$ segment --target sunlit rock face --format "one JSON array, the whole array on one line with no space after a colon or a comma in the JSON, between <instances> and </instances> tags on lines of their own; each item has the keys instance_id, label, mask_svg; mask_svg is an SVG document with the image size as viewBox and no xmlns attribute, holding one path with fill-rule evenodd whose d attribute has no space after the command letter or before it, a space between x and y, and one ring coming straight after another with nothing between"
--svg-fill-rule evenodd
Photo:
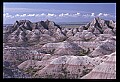
<instances>
[{"instance_id":1,"label":"sunlit rock face","mask_svg":"<svg viewBox=\"0 0 120 82\"><path fill-rule=\"evenodd\" d=\"M67 38L62 31L58 28L57 29L55 33L53 33L53 37L57 40L56 41L60 42L58 41L63 41Z\"/></svg>"},{"instance_id":2,"label":"sunlit rock face","mask_svg":"<svg viewBox=\"0 0 120 82\"><path fill-rule=\"evenodd\" d=\"M81 52L84 50L76 44L75 43L71 43L66 41L63 42L55 43L48 43L44 45L41 47L41 51L45 51L44 52L56 55L81 55Z\"/></svg>"},{"instance_id":3,"label":"sunlit rock face","mask_svg":"<svg viewBox=\"0 0 120 82\"><path fill-rule=\"evenodd\" d=\"M93 33L86 31L88 30L83 30L82 32L78 32L73 36L70 37L66 40L70 41L68 40L73 41L81 41L85 42L92 41L96 39L96 37Z\"/></svg>"},{"instance_id":4,"label":"sunlit rock face","mask_svg":"<svg viewBox=\"0 0 120 82\"><path fill-rule=\"evenodd\" d=\"M59 55L81 55L81 52L84 50L76 44L75 43L71 43L66 41L62 42L61 42L59 46L55 49L54 54Z\"/></svg>"},{"instance_id":5,"label":"sunlit rock face","mask_svg":"<svg viewBox=\"0 0 120 82\"><path fill-rule=\"evenodd\" d=\"M109 34L101 34L94 40L97 41L104 41L111 37L113 35Z\"/></svg>"},{"instance_id":6,"label":"sunlit rock face","mask_svg":"<svg viewBox=\"0 0 120 82\"><path fill-rule=\"evenodd\" d=\"M63 27L50 20L34 22L34 23L28 20L21 20L17 21L12 25L5 27L3 33L3 78L38 78L69 79L115 79L116 77L116 22L115 22L111 20L105 20L98 17L97 17L85 25L83 25L73 28L75 27Z\"/></svg>"},{"instance_id":7,"label":"sunlit rock face","mask_svg":"<svg viewBox=\"0 0 120 82\"><path fill-rule=\"evenodd\" d=\"M50 62L50 64L45 67L41 70L40 70L33 75L37 77L35 78L40 78L38 77L45 78L63 78L74 79L78 79L90 72L93 68L101 63L101 60L95 59L93 59L87 56L60 56L60 57L53 59L54 60Z\"/></svg>"}]
</instances>

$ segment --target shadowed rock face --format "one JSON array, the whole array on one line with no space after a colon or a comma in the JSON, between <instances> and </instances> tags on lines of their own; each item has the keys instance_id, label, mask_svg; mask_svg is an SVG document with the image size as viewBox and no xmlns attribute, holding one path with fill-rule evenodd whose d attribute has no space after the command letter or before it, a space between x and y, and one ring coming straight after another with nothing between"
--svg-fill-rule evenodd
<instances>
[{"instance_id":1,"label":"shadowed rock face","mask_svg":"<svg viewBox=\"0 0 120 82\"><path fill-rule=\"evenodd\" d=\"M99 46L90 54L88 55L92 57L100 56L113 53L114 51L115 53L116 47L116 40L113 40L113 38L109 38L111 39L105 41L104 43Z\"/></svg>"},{"instance_id":2,"label":"shadowed rock face","mask_svg":"<svg viewBox=\"0 0 120 82\"><path fill-rule=\"evenodd\" d=\"M24 20L16 21L12 26L8 26L4 29L3 34L3 78L49 78L58 79L56 78L65 79L106 79L110 78L111 79L115 79L116 77L116 68L115 70L116 62L116 58L115 60L116 54L116 24L114 21L110 20L104 20L97 17L97 18L92 19L94 20L89 23L75 28L64 28L56 24L52 21L47 20L45 21L39 21L34 23L28 20Z\"/></svg>"},{"instance_id":3,"label":"shadowed rock face","mask_svg":"<svg viewBox=\"0 0 120 82\"><path fill-rule=\"evenodd\" d=\"M9 27L9 26L5 28L9 28L5 31L7 32L4 32L3 39L3 41L9 44L11 44L11 46L15 46L19 46L23 44L27 46L29 46L29 42L31 46L32 41L33 43L34 45L34 43L40 41L38 42L43 41L39 38L41 38L43 34L47 34L47 36L54 37L56 41L59 41L57 42L64 40L65 40L66 37L65 36L62 32L60 26L51 21L48 20L44 22L45 21L41 21L39 22L33 23L28 20L19 20L21 21L16 21L13 26ZM14 42L14 45L13 44Z\"/></svg>"},{"instance_id":4,"label":"shadowed rock face","mask_svg":"<svg viewBox=\"0 0 120 82\"><path fill-rule=\"evenodd\" d=\"M31 50L27 48L21 47L7 47L9 48L4 48L3 51L4 56L3 54L3 60L5 61L17 63L15 64L17 65L22 62L26 60L26 59L30 59L31 58L31 54L33 53L30 52Z\"/></svg>"},{"instance_id":5,"label":"shadowed rock face","mask_svg":"<svg viewBox=\"0 0 120 82\"><path fill-rule=\"evenodd\" d=\"M116 28L116 23L114 21L110 20L111 21L101 19L99 17L95 18L94 19L94 20L87 24L86 27L88 29L90 29L88 30L96 34L103 34L105 29L111 29L111 30L115 28Z\"/></svg>"},{"instance_id":6,"label":"shadowed rock face","mask_svg":"<svg viewBox=\"0 0 120 82\"><path fill-rule=\"evenodd\" d=\"M4 61L3 64L3 78L31 78L31 76L27 74L26 74L18 69L17 67L10 68L11 64L10 62Z\"/></svg>"}]
</instances>

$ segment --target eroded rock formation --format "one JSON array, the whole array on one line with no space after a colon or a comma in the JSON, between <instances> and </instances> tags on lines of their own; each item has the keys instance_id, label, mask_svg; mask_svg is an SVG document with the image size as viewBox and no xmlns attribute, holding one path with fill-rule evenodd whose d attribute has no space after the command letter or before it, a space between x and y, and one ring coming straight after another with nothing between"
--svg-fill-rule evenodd
<instances>
[{"instance_id":1,"label":"eroded rock formation","mask_svg":"<svg viewBox=\"0 0 120 82\"><path fill-rule=\"evenodd\" d=\"M56 24L55 22L47 20L45 21L32 22L28 20L21 20L17 21L12 25L5 28L4 27L3 36L3 78L48 78L59 79L57 78L66 79L116 79L116 22L111 20L105 20L98 17L96 17L90 22L85 25L80 26L76 28L65 28Z\"/></svg>"}]
</instances>

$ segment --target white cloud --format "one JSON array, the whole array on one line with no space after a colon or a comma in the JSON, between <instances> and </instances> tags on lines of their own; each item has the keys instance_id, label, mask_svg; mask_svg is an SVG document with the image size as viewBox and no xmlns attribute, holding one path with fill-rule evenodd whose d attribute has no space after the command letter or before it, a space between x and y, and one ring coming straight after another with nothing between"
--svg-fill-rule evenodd
<instances>
[{"instance_id":1,"label":"white cloud","mask_svg":"<svg viewBox=\"0 0 120 82\"><path fill-rule=\"evenodd\" d=\"M17 14L16 13L15 17L19 17L21 15Z\"/></svg>"},{"instance_id":2,"label":"white cloud","mask_svg":"<svg viewBox=\"0 0 120 82\"><path fill-rule=\"evenodd\" d=\"M6 18L14 18L14 16L9 14L10 13L7 13L3 14L3 17Z\"/></svg>"},{"instance_id":3,"label":"white cloud","mask_svg":"<svg viewBox=\"0 0 120 82\"><path fill-rule=\"evenodd\" d=\"M102 16L103 14L104 13L100 13L96 16Z\"/></svg>"},{"instance_id":4,"label":"white cloud","mask_svg":"<svg viewBox=\"0 0 120 82\"><path fill-rule=\"evenodd\" d=\"M76 13L75 15L80 16L80 13Z\"/></svg>"},{"instance_id":5,"label":"white cloud","mask_svg":"<svg viewBox=\"0 0 120 82\"><path fill-rule=\"evenodd\" d=\"M44 13L40 13L42 14L35 14L35 17L46 17L48 15Z\"/></svg>"},{"instance_id":6,"label":"white cloud","mask_svg":"<svg viewBox=\"0 0 120 82\"><path fill-rule=\"evenodd\" d=\"M35 17L39 17L41 15L39 14L35 14Z\"/></svg>"},{"instance_id":7,"label":"white cloud","mask_svg":"<svg viewBox=\"0 0 120 82\"><path fill-rule=\"evenodd\" d=\"M35 14L29 14L26 16L35 16Z\"/></svg>"},{"instance_id":8,"label":"white cloud","mask_svg":"<svg viewBox=\"0 0 120 82\"><path fill-rule=\"evenodd\" d=\"M106 16L110 16L110 14L103 14L103 16L108 17Z\"/></svg>"},{"instance_id":9,"label":"white cloud","mask_svg":"<svg viewBox=\"0 0 120 82\"><path fill-rule=\"evenodd\" d=\"M46 14L42 13L43 14L39 14L42 16L46 16Z\"/></svg>"},{"instance_id":10,"label":"white cloud","mask_svg":"<svg viewBox=\"0 0 120 82\"><path fill-rule=\"evenodd\" d=\"M21 17L26 17L27 15L26 14L22 14L22 15L19 16Z\"/></svg>"},{"instance_id":11,"label":"white cloud","mask_svg":"<svg viewBox=\"0 0 120 82\"><path fill-rule=\"evenodd\" d=\"M85 14L81 13L77 12L78 13L62 13L58 14L52 13L48 13L44 14L46 13L36 14L34 13L30 14L32 13L28 14L24 13L25 14L18 14L12 15L8 13L4 13L3 16L5 18L11 18L24 17L46 17L44 18L49 17L54 17L58 18L65 17L82 17L86 18L99 16L102 17L110 17L115 18L115 15L113 15L105 13L100 13L97 15L94 14L96 13L91 13L87 14L89 13Z\"/></svg>"},{"instance_id":12,"label":"white cloud","mask_svg":"<svg viewBox=\"0 0 120 82\"><path fill-rule=\"evenodd\" d=\"M68 16L69 16L69 13L67 13L63 15Z\"/></svg>"},{"instance_id":13,"label":"white cloud","mask_svg":"<svg viewBox=\"0 0 120 82\"><path fill-rule=\"evenodd\" d=\"M64 16L63 12L62 14L59 14L59 17L63 17Z\"/></svg>"},{"instance_id":14,"label":"white cloud","mask_svg":"<svg viewBox=\"0 0 120 82\"><path fill-rule=\"evenodd\" d=\"M98 15L94 15L97 13L91 12L82 11L74 10L67 10L61 9L63 10L58 9L60 10L52 9L44 9L40 8L36 9L30 8L3 8L4 10L4 12L10 12L8 13L3 14L4 17L8 16L7 17L7 18L22 17L80 17L78 16L87 17L94 17L98 16L103 17L114 17L115 19L115 15L113 15L106 13L99 13ZM13 12L11 13L15 12L19 13L18 12L26 13L24 14L17 14L13 16L9 16L9 13ZM29 13L33 13L33 12L36 13L38 12L41 13L43 14L26 14ZM56 14L53 12L56 12L60 14ZM49 12L51 13L46 13Z\"/></svg>"},{"instance_id":15,"label":"white cloud","mask_svg":"<svg viewBox=\"0 0 120 82\"><path fill-rule=\"evenodd\" d=\"M9 13L6 13L2 15L4 16L4 17L9 15Z\"/></svg>"},{"instance_id":16,"label":"white cloud","mask_svg":"<svg viewBox=\"0 0 120 82\"><path fill-rule=\"evenodd\" d=\"M7 15L6 18L13 18L15 17L11 15Z\"/></svg>"},{"instance_id":17,"label":"white cloud","mask_svg":"<svg viewBox=\"0 0 120 82\"><path fill-rule=\"evenodd\" d=\"M80 15L80 13L77 13L77 15Z\"/></svg>"},{"instance_id":18,"label":"white cloud","mask_svg":"<svg viewBox=\"0 0 120 82\"><path fill-rule=\"evenodd\" d=\"M7 16L5 15L7 14L3 14L3 17Z\"/></svg>"},{"instance_id":19,"label":"white cloud","mask_svg":"<svg viewBox=\"0 0 120 82\"><path fill-rule=\"evenodd\" d=\"M95 13L91 13L91 17L95 17Z\"/></svg>"},{"instance_id":20,"label":"white cloud","mask_svg":"<svg viewBox=\"0 0 120 82\"><path fill-rule=\"evenodd\" d=\"M57 16L62 17L64 17L73 16L69 13L64 13L66 14L62 13Z\"/></svg>"},{"instance_id":21,"label":"white cloud","mask_svg":"<svg viewBox=\"0 0 120 82\"><path fill-rule=\"evenodd\" d=\"M113 15L105 13L100 13L96 16L103 17L110 17L115 18L115 15Z\"/></svg>"},{"instance_id":22,"label":"white cloud","mask_svg":"<svg viewBox=\"0 0 120 82\"><path fill-rule=\"evenodd\" d=\"M58 15L51 13L49 13L45 16L48 17L56 17Z\"/></svg>"},{"instance_id":23,"label":"white cloud","mask_svg":"<svg viewBox=\"0 0 120 82\"><path fill-rule=\"evenodd\" d=\"M54 14L49 14L48 12L47 16L54 16Z\"/></svg>"},{"instance_id":24,"label":"white cloud","mask_svg":"<svg viewBox=\"0 0 120 82\"><path fill-rule=\"evenodd\" d=\"M70 17L76 17L80 16L80 13L77 13L73 14L69 14Z\"/></svg>"},{"instance_id":25,"label":"white cloud","mask_svg":"<svg viewBox=\"0 0 120 82\"><path fill-rule=\"evenodd\" d=\"M88 14L83 14L82 16L86 18L90 17L92 15Z\"/></svg>"}]
</instances>

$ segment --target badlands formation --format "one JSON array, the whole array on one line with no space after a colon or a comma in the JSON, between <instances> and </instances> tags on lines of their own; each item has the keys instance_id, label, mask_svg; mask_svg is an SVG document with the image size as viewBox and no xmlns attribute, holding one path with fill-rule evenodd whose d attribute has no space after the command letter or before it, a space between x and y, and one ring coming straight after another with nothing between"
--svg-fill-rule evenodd
<instances>
[{"instance_id":1,"label":"badlands formation","mask_svg":"<svg viewBox=\"0 0 120 82\"><path fill-rule=\"evenodd\" d=\"M36 22L32 23L31 21L27 20L20 20L15 22L12 26L8 26L4 28L3 35L3 78L42 78L63 79L116 79L116 22L111 20L105 20L98 17L97 17L92 20L92 21L85 25L83 25L77 28L62 28L64 27L58 25L54 22L49 20Z\"/></svg>"}]
</instances>

